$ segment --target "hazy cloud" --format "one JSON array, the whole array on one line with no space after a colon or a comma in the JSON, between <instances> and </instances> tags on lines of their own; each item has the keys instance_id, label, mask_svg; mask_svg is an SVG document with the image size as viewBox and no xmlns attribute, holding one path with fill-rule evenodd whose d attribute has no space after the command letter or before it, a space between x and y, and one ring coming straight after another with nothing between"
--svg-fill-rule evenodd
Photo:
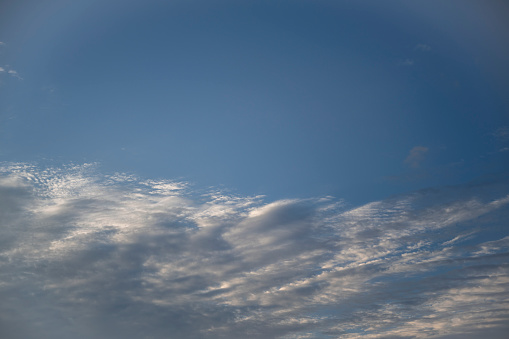
<instances>
[{"instance_id":1,"label":"hazy cloud","mask_svg":"<svg viewBox=\"0 0 509 339\"><path fill-rule=\"evenodd\" d=\"M245 197L195 190L186 183L162 180L143 180L128 174L101 175L93 165L41 168L27 164L5 164L0 170L0 337L5 338L293 338L460 338L474 338L484 331L494 338L503 338L509 318L509 236L506 225L509 215L508 182L494 182L420 191L351 209L333 198L283 200L266 203L262 197Z\"/></svg>"},{"instance_id":2,"label":"hazy cloud","mask_svg":"<svg viewBox=\"0 0 509 339\"><path fill-rule=\"evenodd\" d=\"M431 47L429 45L425 44L417 44L414 49L415 50L426 52L430 51L431 49Z\"/></svg>"},{"instance_id":3,"label":"hazy cloud","mask_svg":"<svg viewBox=\"0 0 509 339\"><path fill-rule=\"evenodd\" d=\"M413 66L415 62L413 59L404 59L399 62L400 65L405 66Z\"/></svg>"},{"instance_id":4,"label":"hazy cloud","mask_svg":"<svg viewBox=\"0 0 509 339\"><path fill-rule=\"evenodd\" d=\"M405 160L405 163L411 167L415 168L419 168L424 160L425 160L427 154L429 150L429 148L422 146L415 146L410 150L409 154Z\"/></svg>"},{"instance_id":5,"label":"hazy cloud","mask_svg":"<svg viewBox=\"0 0 509 339\"><path fill-rule=\"evenodd\" d=\"M502 141L506 141L509 140L509 128L508 126L504 126L499 128L493 133L493 134L495 138Z\"/></svg>"}]
</instances>

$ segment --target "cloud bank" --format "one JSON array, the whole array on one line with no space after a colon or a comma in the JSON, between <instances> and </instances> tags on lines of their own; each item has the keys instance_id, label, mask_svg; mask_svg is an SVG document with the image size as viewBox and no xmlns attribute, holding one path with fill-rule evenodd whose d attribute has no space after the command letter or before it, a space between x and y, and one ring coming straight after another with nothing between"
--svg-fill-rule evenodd
<instances>
[{"instance_id":1,"label":"cloud bank","mask_svg":"<svg viewBox=\"0 0 509 339\"><path fill-rule=\"evenodd\" d=\"M509 184L503 180L414 192L351 209L332 197L264 202L262 197L241 197L214 191L200 191L185 183L163 180L143 180L127 174L99 174L94 165L64 166L60 168L42 168L27 164L2 164L0 179L0 337L8 338L477 338L481 333L491 338L503 338L509 327L509 231Z\"/></svg>"}]
</instances>

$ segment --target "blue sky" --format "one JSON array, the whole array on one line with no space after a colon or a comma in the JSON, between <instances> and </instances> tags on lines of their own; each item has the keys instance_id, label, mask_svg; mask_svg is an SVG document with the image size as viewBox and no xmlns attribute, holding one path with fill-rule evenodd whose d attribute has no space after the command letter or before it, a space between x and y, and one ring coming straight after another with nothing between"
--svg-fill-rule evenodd
<instances>
[{"instance_id":1,"label":"blue sky","mask_svg":"<svg viewBox=\"0 0 509 339\"><path fill-rule=\"evenodd\" d=\"M0 293L11 296L5 307L0 307L0 325L6 338L31 338L44 329L50 337L113 338L146 333L147 338L174 337L252 338L474 338L484 330L501 339L507 317L507 170L509 163L509 42L508 5L501 1L123 1L21 1L0 4L0 147L3 238L0 253L5 260ZM23 279L29 273L41 281L10 285ZM414 290L400 289L410 281L417 286ZM160 311L160 318L147 320ZM22 297L33 292L33 300Z\"/></svg>"}]
</instances>

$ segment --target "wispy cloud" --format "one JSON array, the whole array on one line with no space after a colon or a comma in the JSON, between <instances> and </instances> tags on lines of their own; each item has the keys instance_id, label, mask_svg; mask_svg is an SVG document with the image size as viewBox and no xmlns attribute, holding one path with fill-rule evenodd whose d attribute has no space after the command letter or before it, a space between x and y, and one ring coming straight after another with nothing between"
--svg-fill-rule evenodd
<instances>
[{"instance_id":1,"label":"wispy cloud","mask_svg":"<svg viewBox=\"0 0 509 339\"><path fill-rule=\"evenodd\" d=\"M14 77L20 80L23 80L19 75L17 71L11 69L6 72L13 77Z\"/></svg>"},{"instance_id":2,"label":"wispy cloud","mask_svg":"<svg viewBox=\"0 0 509 339\"><path fill-rule=\"evenodd\" d=\"M429 147L419 146L414 146L410 151L407 157L404 162L408 165L414 168L419 168L424 160L425 160L426 156L429 151Z\"/></svg>"},{"instance_id":3,"label":"wispy cloud","mask_svg":"<svg viewBox=\"0 0 509 339\"><path fill-rule=\"evenodd\" d=\"M7 65L3 67L0 67L0 73L5 73L9 75L18 79L19 80L23 80L23 79L18 73L18 72L12 69L11 68L9 65Z\"/></svg>"},{"instance_id":4,"label":"wispy cloud","mask_svg":"<svg viewBox=\"0 0 509 339\"><path fill-rule=\"evenodd\" d=\"M413 59L410 59L409 58L399 61L399 65L406 66L413 66L415 62Z\"/></svg>"},{"instance_id":5,"label":"wispy cloud","mask_svg":"<svg viewBox=\"0 0 509 339\"><path fill-rule=\"evenodd\" d=\"M500 153L504 153L509 151L509 126L502 126L495 130L492 134L497 145L499 154Z\"/></svg>"},{"instance_id":6,"label":"wispy cloud","mask_svg":"<svg viewBox=\"0 0 509 339\"><path fill-rule=\"evenodd\" d=\"M233 196L217 191L203 192L181 182L162 180L143 180L128 174L101 175L93 165L41 168L27 164L3 164L0 184L0 306L2 338L44 338L67 337L96 338L240 338L389 338L453 338L476 338L482 330L502 339L509 316L509 246L506 222L509 216L508 183L495 182L421 191L349 209L342 202L331 198L282 200L266 203L262 197Z\"/></svg>"},{"instance_id":7,"label":"wispy cloud","mask_svg":"<svg viewBox=\"0 0 509 339\"><path fill-rule=\"evenodd\" d=\"M498 128L493 134L493 136L497 139L502 141L506 141L509 140L509 126L505 126Z\"/></svg>"},{"instance_id":8,"label":"wispy cloud","mask_svg":"<svg viewBox=\"0 0 509 339\"><path fill-rule=\"evenodd\" d=\"M19 80L23 80L23 78L19 75L17 71L13 69L12 68L10 65L2 65L4 66L0 66L0 74L4 73L9 75ZM5 43L0 41L0 48L6 46L6 44Z\"/></svg>"},{"instance_id":9,"label":"wispy cloud","mask_svg":"<svg viewBox=\"0 0 509 339\"><path fill-rule=\"evenodd\" d=\"M429 45L420 43L421 44L417 44L414 49L415 50L426 52L431 51L431 47Z\"/></svg>"}]
</instances>

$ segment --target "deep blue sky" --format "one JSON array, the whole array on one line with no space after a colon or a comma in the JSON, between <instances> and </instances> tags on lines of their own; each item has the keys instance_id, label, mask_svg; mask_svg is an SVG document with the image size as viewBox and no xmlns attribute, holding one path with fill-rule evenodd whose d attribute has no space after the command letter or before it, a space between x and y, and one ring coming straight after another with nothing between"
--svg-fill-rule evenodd
<instances>
[{"instance_id":1,"label":"deep blue sky","mask_svg":"<svg viewBox=\"0 0 509 339\"><path fill-rule=\"evenodd\" d=\"M124 171L148 177L183 178L200 186L223 186L243 194L265 194L272 198L332 195L358 203L430 185L459 183L489 172L497 172L507 165L507 158L498 151L505 147L493 134L508 124L507 73L507 25L503 19L504 3L468 1L460 5L405 1L369 2L254 1L134 2L55 1L44 3L24 1L3 5L1 29L2 63L14 69L23 80L2 76L2 160L28 161L50 159L62 162L99 162L108 171ZM412 165L405 161L414 147L422 147L420 160Z\"/></svg>"}]
</instances>

